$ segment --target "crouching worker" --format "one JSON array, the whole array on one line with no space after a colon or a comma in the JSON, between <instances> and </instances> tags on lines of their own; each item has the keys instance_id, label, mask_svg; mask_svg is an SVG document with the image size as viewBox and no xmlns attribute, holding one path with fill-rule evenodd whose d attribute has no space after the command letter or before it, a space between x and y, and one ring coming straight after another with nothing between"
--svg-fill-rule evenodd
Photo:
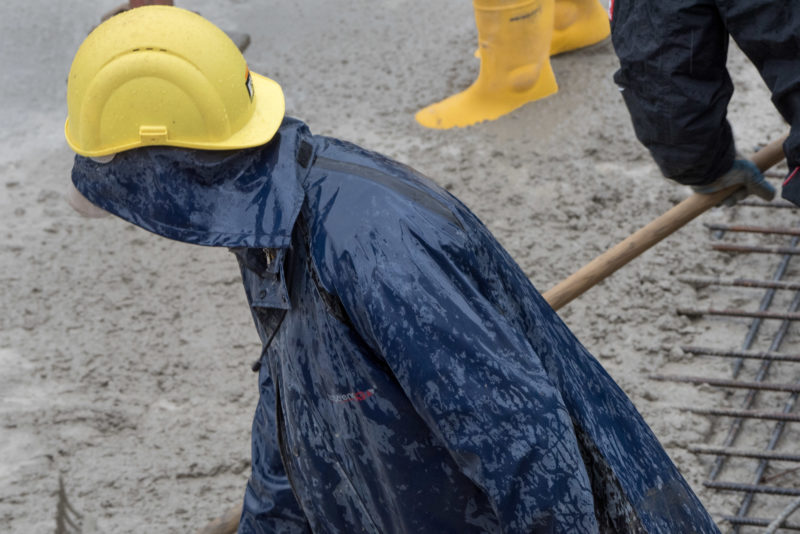
<instances>
[{"instance_id":1,"label":"crouching worker","mask_svg":"<svg viewBox=\"0 0 800 534\"><path fill-rule=\"evenodd\" d=\"M71 174L78 198L163 237L199 245L228 247L239 260L245 291L264 348L259 361L259 399L252 431L252 474L245 493L239 533L363 532L378 533L718 533L711 519L629 400L539 295L525 275L483 225L461 202L409 167L340 140L312 135L304 123L284 116L283 94L276 82L248 71L244 58L224 33L198 15L173 7L143 7L111 18L96 29L78 50L69 76L66 138L77 154Z\"/></svg>"}]
</instances>

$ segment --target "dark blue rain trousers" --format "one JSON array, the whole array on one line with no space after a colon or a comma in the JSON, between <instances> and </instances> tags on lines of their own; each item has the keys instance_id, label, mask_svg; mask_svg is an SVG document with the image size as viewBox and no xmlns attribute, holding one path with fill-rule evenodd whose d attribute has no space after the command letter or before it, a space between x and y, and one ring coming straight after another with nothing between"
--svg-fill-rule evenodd
<instances>
[{"instance_id":1,"label":"dark blue rain trousers","mask_svg":"<svg viewBox=\"0 0 800 534\"><path fill-rule=\"evenodd\" d=\"M73 171L74 184L90 201L148 230L183 242L230 247L238 258L249 304L263 345L259 376L260 397L253 425L252 472L245 496L239 533L563 533L717 533L716 526L627 397L540 296L519 267L483 225L461 202L412 169L346 142L311 135L303 123L287 118L274 140L262 147L227 154L153 147L123 153L104 166L78 156Z\"/></svg>"},{"instance_id":2,"label":"dark blue rain trousers","mask_svg":"<svg viewBox=\"0 0 800 534\"><path fill-rule=\"evenodd\" d=\"M613 0L611 24L613 43L621 65L614 78L619 86L630 113L637 137L649 150L665 176L687 185L709 184L732 167L736 152L731 127L726 117L728 104L733 93L733 85L726 66L729 38L733 39L755 65L772 94L773 104L792 128L789 137L783 145L790 171L781 195L800 206L800 173L795 172L800 164L800 11L796 2L767 0Z\"/></svg>"}]
</instances>

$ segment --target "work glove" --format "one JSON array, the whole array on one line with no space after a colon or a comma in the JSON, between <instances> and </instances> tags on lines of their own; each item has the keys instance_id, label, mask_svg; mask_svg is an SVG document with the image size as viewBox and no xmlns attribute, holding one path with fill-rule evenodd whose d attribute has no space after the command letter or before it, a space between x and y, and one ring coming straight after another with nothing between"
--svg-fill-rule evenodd
<instances>
[{"instance_id":1,"label":"work glove","mask_svg":"<svg viewBox=\"0 0 800 534\"><path fill-rule=\"evenodd\" d=\"M731 169L711 183L692 187L695 192L703 194L711 194L735 185L743 186L720 203L725 206L732 206L752 193L767 201L772 200L776 193L775 189L765 178L755 164L747 159L735 160Z\"/></svg>"}]
</instances>

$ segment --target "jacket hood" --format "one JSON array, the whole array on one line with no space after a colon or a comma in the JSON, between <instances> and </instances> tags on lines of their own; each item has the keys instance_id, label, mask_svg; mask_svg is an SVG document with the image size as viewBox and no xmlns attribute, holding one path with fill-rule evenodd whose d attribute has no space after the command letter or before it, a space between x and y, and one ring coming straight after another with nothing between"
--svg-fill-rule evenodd
<instances>
[{"instance_id":1,"label":"jacket hood","mask_svg":"<svg viewBox=\"0 0 800 534\"><path fill-rule=\"evenodd\" d=\"M72 171L72 180L77 189L92 203L144 229L167 238L198 245L236 247L285 248L289 246L293 227L304 198L300 172L306 172L297 162L297 149L301 137L310 136L307 127L299 121L287 117L278 132L268 144L253 148L233 151L211 151L166 147L146 147L119 153L110 163L102 164L81 156L76 156Z\"/></svg>"}]
</instances>

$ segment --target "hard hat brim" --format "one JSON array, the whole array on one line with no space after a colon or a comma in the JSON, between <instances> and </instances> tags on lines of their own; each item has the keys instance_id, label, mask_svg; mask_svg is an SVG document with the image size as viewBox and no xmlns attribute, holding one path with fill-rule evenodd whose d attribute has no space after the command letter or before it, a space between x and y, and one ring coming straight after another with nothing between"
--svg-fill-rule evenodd
<instances>
[{"instance_id":1,"label":"hard hat brim","mask_svg":"<svg viewBox=\"0 0 800 534\"><path fill-rule=\"evenodd\" d=\"M206 146L197 146L192 148L201 148L215 150L225 150L258 146L266 143L272 139L282 123L285 113L285 100L283 91L279 84L270 78L251 72L255 104L254 112L249 121L240 129L225 141L221 142L210 143Z\"/></svg>"}]
</instances>

